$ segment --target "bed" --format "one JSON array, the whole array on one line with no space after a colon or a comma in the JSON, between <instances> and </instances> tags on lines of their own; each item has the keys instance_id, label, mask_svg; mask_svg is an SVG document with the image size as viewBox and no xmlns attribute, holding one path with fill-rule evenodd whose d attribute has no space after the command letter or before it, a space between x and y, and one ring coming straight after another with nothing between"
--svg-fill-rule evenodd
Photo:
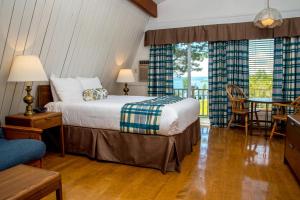
<instances>
[{"instance_id":1,"label":"bed","mask_svg":"<svg viewBox=\"0 0 300 200\"><path fill-rule=\"evenodd\" d=\"M127 133L120 133L120 111L124 103L141 101L151 99L151 97L132 96L118 96L110 95L107 99L99 101L74 103L52 102L52 98L50 86L43 85L38 87L38 105L47 107L49 111L62 112L63 118L65 137L65 150L69 153L84 155L96 160L120 163L137 166L159 169L164 173L168 171L180 171L181 162L186 155L192 152L192 147L196 144L200 136L200 125L198 116L199 104L195 99L184 99L183 101L168 105L164 107L161 116L161 122L158 134L154 135Z\"/></svg>"}]
</instances>

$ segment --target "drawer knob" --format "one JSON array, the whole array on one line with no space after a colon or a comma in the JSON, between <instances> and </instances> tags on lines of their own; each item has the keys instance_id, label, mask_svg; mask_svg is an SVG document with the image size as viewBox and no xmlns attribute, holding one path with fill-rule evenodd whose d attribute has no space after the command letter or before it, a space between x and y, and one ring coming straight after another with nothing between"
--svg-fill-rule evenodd
<instances>
[{"instance_id":1,"label":"drawer knob","mask_svg":"<svg viewBox=\"0 0 300 200\"><path fill-rule=\"evenodd\" d=\"M290 143L288 145L292 150L294 147L294 145Z\"/></svg>"},{"instance_id":2,"label":"drawer knob","mask_svg":"<svg viewBox=\"0 0 300 200\"><path fill-rule=\"evenodd\" d=\"M291 126L295 126L295 123L291 121L291 123L290 121Z\"/></svg>"}]
</instances>

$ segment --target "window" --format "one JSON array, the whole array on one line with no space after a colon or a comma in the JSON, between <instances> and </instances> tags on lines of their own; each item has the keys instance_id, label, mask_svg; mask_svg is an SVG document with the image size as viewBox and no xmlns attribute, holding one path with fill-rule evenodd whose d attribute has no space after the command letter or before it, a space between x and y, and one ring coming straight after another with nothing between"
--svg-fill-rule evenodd
<instances>
[{"instance_id":1,"label":"window","mask_svg":"<svg viewBox=\"0 0 300 200\"><path fill-rule=\"evenodd\" d=\"M260 40L250 40L249 43L249 91L249 97L253 97L272 98L272 89L273 73L274 43L274 39L264 39Z\"/></svg>"},{"instance_id":2,"label":"window","mask_svg":"<svg viewBox=\"0 0 300 200\"><path fill-rule=\"evenodd\" d=\"M174 45L174 87L175 91L180 90L184 91L180 96L188 97L186 96L194 97L194 91L197 89L208 89L208 42L193 42L195 43L186 44L182 43Z\"/></svg>"},{"instance_id":3,"label":"window","mask_svg":"<svg viewBox=\"0 0 300 200\"><path fill-rule=\"evenodd\" d=\"M183 97L191 97L199 99L200 107L200 116L208 116L208 42L195 42L187 44L182 43L174 45L174 91L175 95Z\"/></svg>"}]
</instances>

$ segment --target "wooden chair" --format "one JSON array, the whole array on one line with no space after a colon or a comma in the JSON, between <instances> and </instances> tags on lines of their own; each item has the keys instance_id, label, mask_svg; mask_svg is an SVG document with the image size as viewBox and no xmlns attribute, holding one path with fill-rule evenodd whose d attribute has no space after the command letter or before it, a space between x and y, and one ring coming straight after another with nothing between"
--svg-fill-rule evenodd
<instances>
[{"instance_id":1,"label":"wooden chair","mask_svg":"<svg viewBox=\"0 0 300 200\"><path fill-rule=\"evenodd\" d=\"M233 125L243 127L245 128L246 137L248 133L248 128L249 124L248 122L250 110L245 105L245 103L247 99L246 95L243 92L241 88L236 85L229 84L231 85L227 85L226 90L231 106L232 115L230 120L228 124L228 128L230 128L236 118L236 116L239 116L243 118L244 120L244 124L238 124L236 123ZM255 108L254 114L255 113L257 124L259 126L257 111L258 112Z\"/></svg>"},{"instance_id":2,"label":"wooden chair","mask_svg":"<svg viewBox=\"0 0 300 200\"><path fill-rule=\"evenodd\" d=\"M276 110L274 115L272 117L274 121L273 127L270 136L270 141L274 135L275 134L286 136L285 135L284 133L277 132L277 127L280 122L285 122L287 121L287 117L288 113L287 114L287 109L290 108L294 109L294 114L298 113L300 110L300 95L299 97L295 99L292 103L289 104L275 103L272 105L274 106Z\"/></svg>"}]
</instances>

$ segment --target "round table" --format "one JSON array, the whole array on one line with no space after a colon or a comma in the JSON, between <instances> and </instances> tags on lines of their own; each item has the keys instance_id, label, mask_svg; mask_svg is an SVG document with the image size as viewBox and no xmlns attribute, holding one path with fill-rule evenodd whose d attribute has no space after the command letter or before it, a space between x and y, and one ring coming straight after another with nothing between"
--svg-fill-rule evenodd
<instances>
[{"instance_id":1,"label":"round table","mask_svg":"<svg viewBox=\"0 0 300 200\"><path fill-rule=\"evenodd\" d=\"M267 135L267 129L268 129L267 125L268 123L272 123L272 120L269 121L268 116L268 108L269 104L278 103L290 103L291 101L286 99L278 98L248 98L247 101L248 102L250 103L250 121L251 119L250 127L250 131L252 135L253 123L253 112L256 108L256 105L254 108L254 105L259 104L264 104L266 105L265 120L264 119L265 125L265 135Z\"/></svg>"}]
</instances>

